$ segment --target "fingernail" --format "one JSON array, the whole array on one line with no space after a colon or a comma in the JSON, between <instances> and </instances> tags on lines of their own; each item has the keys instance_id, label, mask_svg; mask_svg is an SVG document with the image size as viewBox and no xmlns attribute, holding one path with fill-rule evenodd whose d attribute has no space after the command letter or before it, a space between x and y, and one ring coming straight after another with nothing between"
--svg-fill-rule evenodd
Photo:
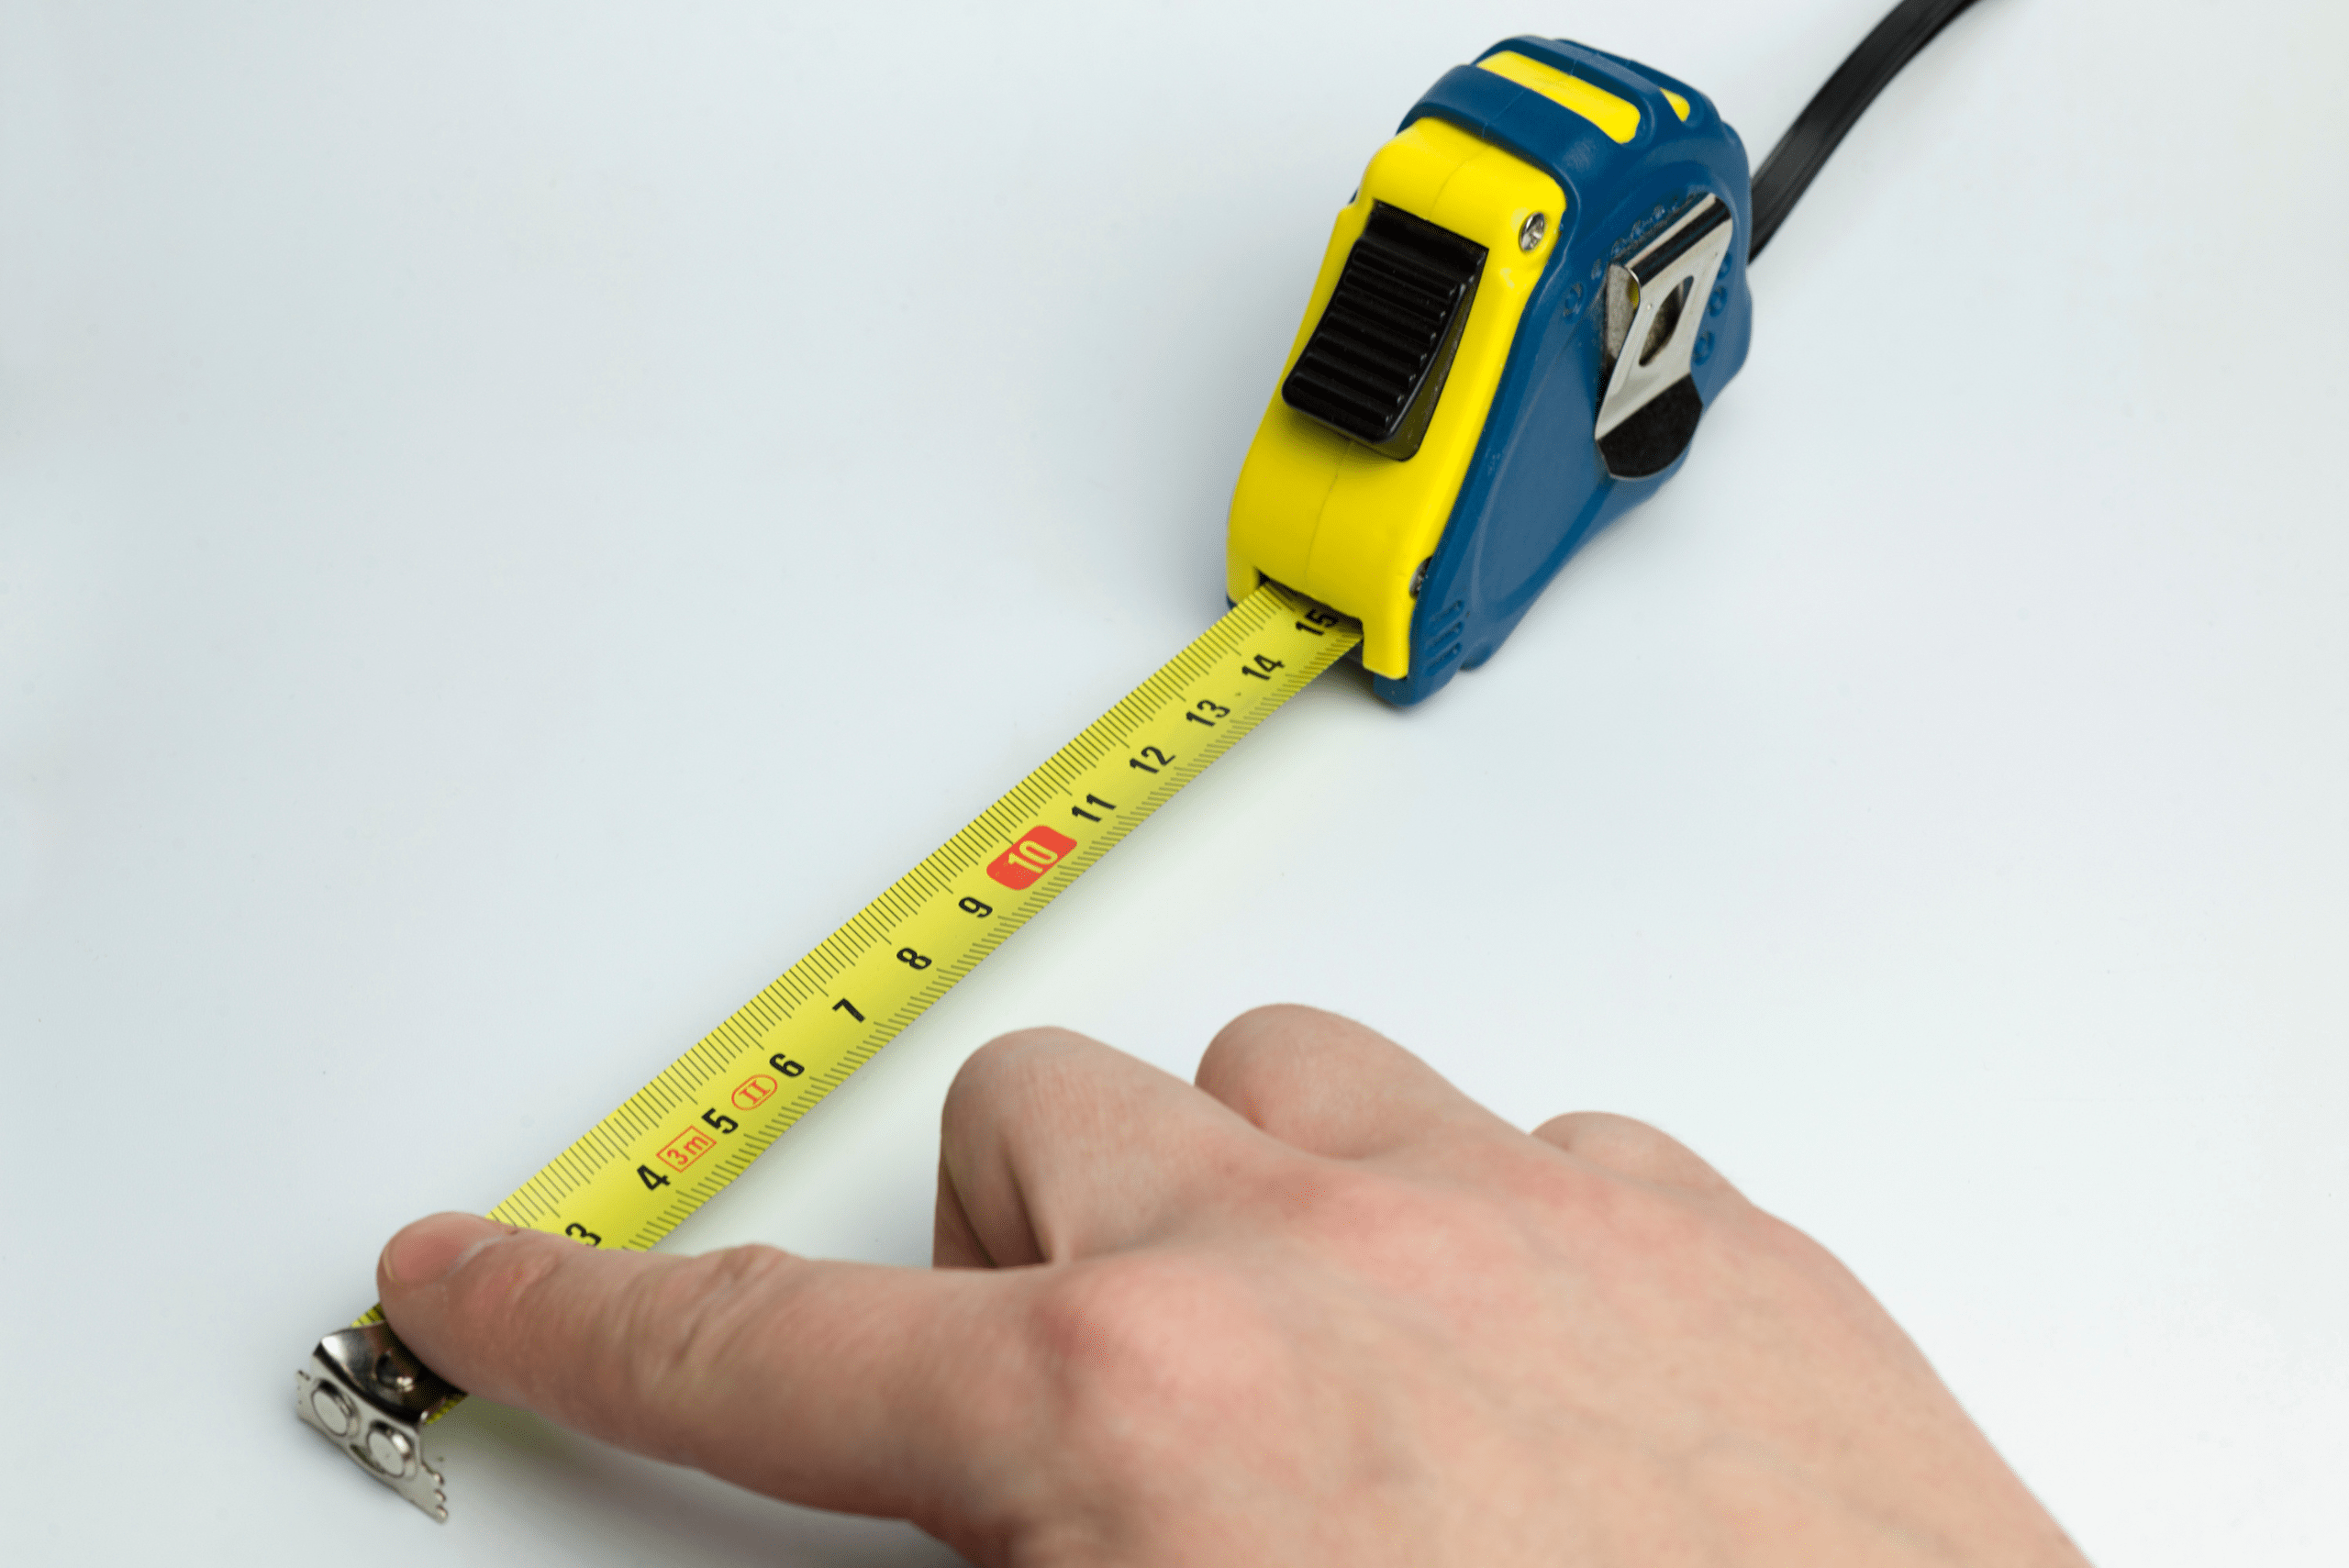
<instances>
[{"instance_id":1,"label":"fingernail","mask_svg":"<svg viewBox=\"0 0 2349 1568\"><path fill-rule=\"evenodd\" d=\"M506 1233L507 1228L479 1217L459 1213L441 1213L414 1223L395 1234L383 1252L383 1270L388 1281L412 1288L436 1283L464 1255L483 1242Z\"/></svg>"}]
</instances>

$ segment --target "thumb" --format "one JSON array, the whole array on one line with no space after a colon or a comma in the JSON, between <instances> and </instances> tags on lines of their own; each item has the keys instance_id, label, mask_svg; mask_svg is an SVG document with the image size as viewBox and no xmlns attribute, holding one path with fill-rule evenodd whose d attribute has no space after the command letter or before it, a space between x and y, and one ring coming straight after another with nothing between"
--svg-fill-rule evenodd
<instances>
[{"instance_id":1,"label":"thumb","mask_svg":"<svg viewBox=\"0 0 2349 1568\"><path fill-rule=\"evenodd\" d=\"M782 1498L827 1508L910 1518L950 1540L1008 1492L1031 1448L1019 1391L1024 1356L1004 1277L982 1271L923 1271L805 1260L764 1246L730 1249L698 1257L601 1251L556 1237L452 1212L420 1220L395 1235L378 1261L378 1284L384 1314L403 1340L435 1372L480 1396L535 1411L571 1428L658 1459L688 1464Z\"/></svg>"}]
</instances>

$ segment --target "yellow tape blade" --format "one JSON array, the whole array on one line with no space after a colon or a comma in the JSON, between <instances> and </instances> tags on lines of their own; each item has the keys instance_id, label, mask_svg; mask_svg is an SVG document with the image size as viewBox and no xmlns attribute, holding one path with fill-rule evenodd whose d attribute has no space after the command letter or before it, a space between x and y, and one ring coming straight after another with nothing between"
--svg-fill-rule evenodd
<instances>
[{"instance_id":1,"label":"yellow tape blade","mask_svg":"<svg viewBox=\"0 0 2349 1568\"><path fill-rule=\"evenodd\" d=\"M607 1247L649 1249L740 1173L760 1153L1172 795L1360 640L1360 626L1278 584L1266 583L1101 717L492 1209L492 1218Z\"/></svg>"}]
</instances>

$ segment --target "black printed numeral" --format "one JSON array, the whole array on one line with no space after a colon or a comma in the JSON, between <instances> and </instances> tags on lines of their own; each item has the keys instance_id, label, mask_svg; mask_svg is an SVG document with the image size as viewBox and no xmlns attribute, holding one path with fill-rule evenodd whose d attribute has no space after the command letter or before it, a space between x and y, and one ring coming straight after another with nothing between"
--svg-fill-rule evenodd
<instances>
[{"instance_id":1,"label":"black printed numeral","mask_svg":"<svg viewBox=\"0 0 2349 1568\"><path fill-rule=\"evenodd\" d=\"M843 997L833 1002L831 1011L845 1011L852 1018L860 1023L865 1021L864 1015L847 998Z\"/></svg>"},{"instance_id":2,"label":"black printed numeral","mask_svg":"<svg viewBox=\"0 0 2349 1568\"><path fill-rule=\"evenodd\" d=\"M1156 774L1164 767L1172 765L1175 759L1157 746L1142 747L1140 757L1130 759L1130 767L1149 773Z\"/></svg>"},{"instance_id":3,"label":"black printed numeral","mask_svg":"<svg viewBox=\"0 0 2349 1568\"><path fill-rule=\"evenodd\" d=\"M1087 803L1103 810L1113 812L1117 809L1115 805L1088 793L1085 798ZM1072 806L1072 815L1092 822L1099 823L1103 818L1079 806Z\"/></svg>"},{"instance_id":4,"label":"black printed numeral","mask_svg":"<svg viewBox=\"0 0 2349 1568\"><path fill-rule=\"evenodd\" d=\"M667 1176L653 1171L645 1165L640 1164L636 1169L637 1175L647 1190L656 1190L671 1184Z\"/></svg>"},{"instance_id":5,"label":"black printed numeral","mask_svg":"<svg viewBox=\"0 0 2349 1568\"><path fill-rule=\"evenodd\" d=\"M898 961L918 971L924 970L931 966L933 960L910 947L898 949L895 956Z\"/></svg>"},{"instance_id":6,"label":"black printed numeral","mask_svg":"<svg viewBox=\"0 0 2349 1568\"><path fill-rule=\"evenodd\" d=\"M594 1248L601 1246L603 1238L599 1234L587 1229L581 1224L574 1222L566 1225L563 1234L567 1237L581 1240Z\"/></svg>"},{"instance_id":7,"label":"black printed numeral","mask_svg":"<svg viewBox=\"0 0 2349 1568\"><path fill-rule=\"evenodd\" d=\"M1193 710L1186 712L1185 716L1187 720L1212 728L1219 719L1228 717L1231 711L1230 707L1206 699L1202 699L1196 703ZM1204 714L1209 717L1200 717Z\"/></svg>"},{"instance_id":8,"label":"black printed numeral","mask_svg":"<svg viewBox=\"0 0 2349 1568\"><path fill-rule=\"evenodd\" d=\"M739 1124L735 1118L720 1114L713 1107L706 1109L701 1116L701 1120L719 1134L731 1134L739 1130Z\"/></svg>"},{"instance_id":9,"label":"black printed numeral","mask_svg":"<svg viewBox=\"0 0 2349 1568\"><path fill-rule=\"evenodd\" d=\"M984 918L991 916L993 912L993 906L974 897L965 896L958 899L958 908L977 917Z\"/></svg>"},{"instance_id":10,"label":"black printed numeral","mask_svg":"<svg viewBox=\"0 0 2349 1568\"><path fill-rule=\"evenodd\" d=\"M1253 656L1252 664L1242 664L1241 673L1270 683L1272 677L1271 673L1286 666L1283 662L1270 659L1267 655L1259 653Z\"/></svg>"}]
</instances>

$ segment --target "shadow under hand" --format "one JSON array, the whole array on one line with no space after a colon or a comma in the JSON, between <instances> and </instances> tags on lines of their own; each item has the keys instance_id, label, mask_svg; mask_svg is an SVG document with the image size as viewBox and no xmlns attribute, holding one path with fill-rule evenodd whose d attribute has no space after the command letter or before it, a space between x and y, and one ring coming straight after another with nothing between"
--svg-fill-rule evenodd
<instances>
[{"instance_id":1,"label":"shadow under hand","mask_svg":"<svg viewBox=\"0 0 2349 1568\"><path fill-rule=\"evenodd\" d=\"M820 1512L764 1498L695 1471L640 1458L562 1429L529 1413L474 1398L436 1426L427 1440L450 1479L451 1533L467 1537L461 1553L511 1568L529 1562L660 1562L674 1568L784 1562L813 1568L949 1568L963 1560L908 1524Z\"/></svg>"}]
</instances>

